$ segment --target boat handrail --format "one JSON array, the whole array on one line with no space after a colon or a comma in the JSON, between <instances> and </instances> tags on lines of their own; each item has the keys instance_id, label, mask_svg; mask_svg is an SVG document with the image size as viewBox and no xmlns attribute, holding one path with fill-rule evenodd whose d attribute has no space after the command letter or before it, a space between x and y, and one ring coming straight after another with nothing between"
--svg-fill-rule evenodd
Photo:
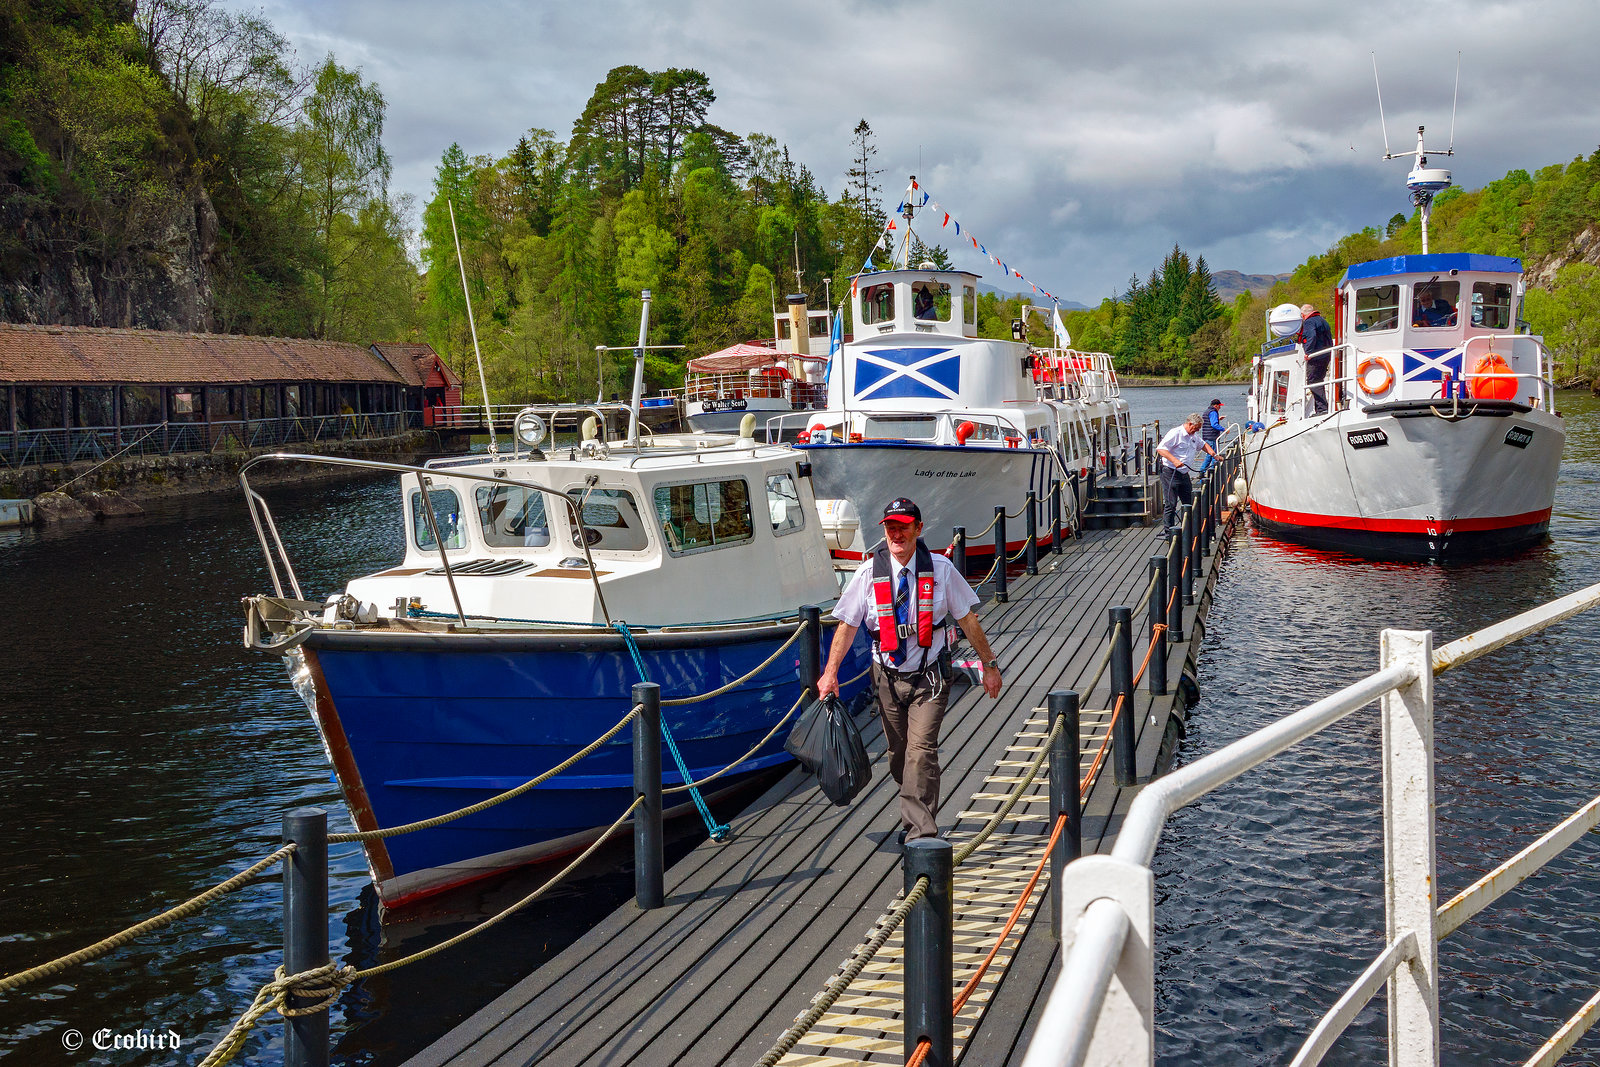
<instances>
[{"instance_id":1,"label":"boat handrail","mask_svg":"<svg viewBox=\"0 0 1600 1067\"><path fill-rule=\"evenodd\" d=\"M249 484L248 473L254 467L270 462L301 462L398 474L403 479L406 474L415 475L423 490L423 508L432 529L434 521L431 503L427 498L425 479L438 474L438 470L413 465L347 457L289 453L267 453L249 460L239 470L239 479L275 592L280 598L286 594L273 556L274 547L282 562L295 598L305 600L282 539L266 502ZM577 541L582 550L601 613L608 626L612 624L600 585L580 507L567 493L529 480L463 471L451 471L447 477L536 491L555 496L564 502L578 531ZM462 625L466 625L466 618L455 591L453 574L444 541L435 530L434 535Z\"/></svg>"},{"instance_id":2,"label":"boat handrail","mask_svg":"<svg viewBox=\"0 0 1600 1067\"><path fill-rule=\"evenodd\" d=\"M1431 631L1382 630L1379 670L1145 786L1135 798L1110 854L1088 856L1069 863L1061 886L1051 888L1063 929L1064 960L1024 1056L1023 1067L1066 1067L1147 1064L1154 1060L1155 925L1153 857L1167 818L1180 809L1371 704L1380 700L1387 945L1313 1031L1293 1061L1294 1067L1313 1067L1371 996L1389 979L1390 1064L1400 1067L1438 1064L1439 996L1437 941L1534 873L1600 822L1600 798L1591 801L1540 839L1436 909L1436 880L1433 733L1435 676L1599 606L1600 584L1595 584L1435 648ZM1543 1051L1559 1053L1594 1021L1593 1000L1562 1028ZM1536 1055L1529 1063L1553 1063L1553 1055ZM1115 1040L1095 1041L1097 1032L1116 1035Z\"/></svg>"}]
</instances>

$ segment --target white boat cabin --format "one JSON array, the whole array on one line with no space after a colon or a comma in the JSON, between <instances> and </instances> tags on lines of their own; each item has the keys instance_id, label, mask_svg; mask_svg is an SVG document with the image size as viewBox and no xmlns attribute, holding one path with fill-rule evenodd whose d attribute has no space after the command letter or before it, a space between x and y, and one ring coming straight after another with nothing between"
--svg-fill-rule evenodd
<instances>
[{"instance_id":1,"label":"white boat cabin","mask_svg":"<svg viewBox=\"0 0 1600 1067\"><path fill-rule=\"evenodd\" d=\"M402 478L401 500L406 541L405 557L398 566L350 582L347 592L384 615L404 617L408 608L454 617L453 580L462 611L471 616L586 624L603 623L607 615L642 626L687 625L727 618L790 614L801 604L825 602L838 594L818 524L807 462L790 449L759 446L749 440L661 438L656 448L611 450L592 441L539 458L457 461L430 472L427 506L415 476ZM738 575L738 596L730 601L728 576ZM575 507L582 516L583 535L572 514Z\"/></svg>"},{"instance_id":2,"label":"white boat cabin","mask_svg":"<svg viewBox=\"0 0 1600 1067\"><path fill-rule=\"evenodd\" d=\"M1334 308L1325 313L1334 341L1323 382L1308 382L1303 323L1292 304L1273 310L1270 329L1284 339L1255 359L1251 416L1264 423L1320 416L1324 404L1327 411L1458 400L1494 400L1547 408L1552 400L1545 346L1519 319L1523 290L1521 262L1513 258L1463 253L1396 256L1350 266L1338 285Z\"/></svg>"}]
</instances>

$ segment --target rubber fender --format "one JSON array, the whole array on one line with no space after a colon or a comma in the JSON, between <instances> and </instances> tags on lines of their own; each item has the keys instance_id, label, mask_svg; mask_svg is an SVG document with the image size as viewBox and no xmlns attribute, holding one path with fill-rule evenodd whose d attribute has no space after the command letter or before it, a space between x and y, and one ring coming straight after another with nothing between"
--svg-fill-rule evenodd
<instances>
[{"instance_id":1,"label":"rubber fender","mask_svg":"<svg viewBox=\"0 0 1600 1067\"><path fill-rule=\"evenodd\" d=\"M1199 683L1191 668L1186 665L1180 673L1178 680L1178 698L1182 703L1186 712L1197 706L1201 698L1201 693Z\"/></svg>"}]
</instances>

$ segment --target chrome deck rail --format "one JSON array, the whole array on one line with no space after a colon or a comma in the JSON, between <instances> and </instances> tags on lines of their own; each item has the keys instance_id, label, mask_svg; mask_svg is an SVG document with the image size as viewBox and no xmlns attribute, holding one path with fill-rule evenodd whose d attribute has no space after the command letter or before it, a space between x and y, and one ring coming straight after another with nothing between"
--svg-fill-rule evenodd
<instances>
[{"instance_id":1,"label":"chrome deck rail","mask_svg":"<svg viewBox=\"0 0 1600 1067\"><path fill-rule=\"evenodd\" d=\"M1052 887L1064 930L1064 962L1026 1053L1023 1067L1064 1067L1148 1064L1154 1060L1154 875L1149 867L1166 820L1173 812L1373 702L1381 704L1385 878L1386 947L1315 1028L1293 1061L1294 1067L1313 1067L1381 987L1387 984L1390 1067L1422 1067L1439 1062L1438 942L1600 824L1599 797L1479 881L1437 908L1433 797L1433 682L1436 675L1600 605L1600 585L1594 585L1434 649L1430 631L1384 630L1381 639L1381 670L1146 786L1133 802L1111 854L1085 857L1067 866L1061 887ZM1598 993L1527 1063L1551 1064L1600 1017Z\"/></svg>"}]
</instances>

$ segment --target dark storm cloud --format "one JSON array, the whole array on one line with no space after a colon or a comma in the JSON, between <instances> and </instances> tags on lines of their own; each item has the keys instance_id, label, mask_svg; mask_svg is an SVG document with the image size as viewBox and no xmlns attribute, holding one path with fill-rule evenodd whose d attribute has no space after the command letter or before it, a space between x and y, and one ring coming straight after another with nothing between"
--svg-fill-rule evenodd
<instances>
[{"instance_id":1,"label":"dark storm cloud","mask_svg":"<svg viewBox=\"0 0 1600 1067\"><path fill-rule=\"evenodd\" d=\"M442 149L456 141L470 154L503 154L528 127L545 127L564 139L597 82L618 64L695 67L707 72L719 97L709 117L729 130L769 132L811 168L831 196L843 188L850 131L865 116L876 131L885 198L892 207L911 172L1007 263L1063 297L1092 303L1152 268L1175 242L1222 270L1286 271L1348 232L1410 209L1403 187L1407 161L1384 161L1370 53L1378 52L1390 149L1409 152L1422 123L1431 149L1449 142L1456 52L1463 53L1455 142L1459 156L1443 162L1470 189L1517 167L1534 168L1589 153L1600 140L1600 101L1590 89L1587 49L1600 28L1600 6L1585 2L1351 3L1302 9L1281 3L1060 5L821 0L806 6L707 0L541 4L274 0L265 11L308 63L330 51L380 84L390 104L387 133L398 188L426 200ZM1002 281L981 257L955 252L957 264ZM954 238L932 231L930 238L955 250Z\"/></svg>"}]
</instances>

